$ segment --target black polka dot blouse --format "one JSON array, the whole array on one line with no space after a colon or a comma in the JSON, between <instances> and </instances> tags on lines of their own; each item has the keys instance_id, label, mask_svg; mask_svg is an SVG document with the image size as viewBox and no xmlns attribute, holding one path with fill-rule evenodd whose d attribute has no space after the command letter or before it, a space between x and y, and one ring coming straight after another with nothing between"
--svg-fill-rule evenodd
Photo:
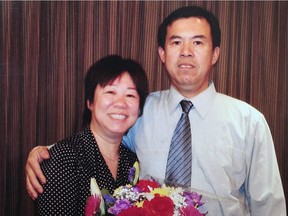
<instances>
[{"instance_id":1,"label":"black polka dot blouse","mask_svg":"<svg viewBox=\"0 0 288 216\"><path fill-rule=\"evenodd\" d=\"M50 149L50 160L45 161L40 165L47 179L47 183L43 185L44 191L36 200L36 209L37 215L84 215L84 210L87 198L90 196L90 182L91 176L95 178L100 189L105 188L112 194L114 190L118 187L129 183L128 178L129 170L137 159L136 154L132 152L123 145L120 145L120 149L117 176L116 182L114 179L103 157L100 152L90 128L86 128L82 131L69 138L62 140Z\"/></svg>"}]
</instances>

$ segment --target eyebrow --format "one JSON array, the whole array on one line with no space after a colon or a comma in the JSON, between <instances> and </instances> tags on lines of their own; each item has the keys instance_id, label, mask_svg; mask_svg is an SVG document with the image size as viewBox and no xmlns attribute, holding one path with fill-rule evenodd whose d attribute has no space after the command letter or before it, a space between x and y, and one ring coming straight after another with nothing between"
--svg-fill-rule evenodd
<instances>
[{"instance_id":1,"label":"eyebrow","mask_svg":"<svg viewBox=\"0 0 288 216\"><path fill-rule=\"evenodd\" d=\"M126 89L133 90L137 91L137 90L136 86L135 88L133 87L129 87Z\"/></svg>"},{"instance_id":2,"label":"eyebrow","mask_svg":"<svg viewBox=\"0 0 288 216\"><path fill-rule=\"evenodd\" d=\"M197 39L197 38L201 39L205 39L207 38L203 35L196 35L190 38L193 39ZM184 38L178 35L173 35L168 39L171 40L175 39L179 39Z\"/></svg>"},{"instance_id":3,"label":"eyebrow","mask_svg":"<svg viewBox=\"0 0 288 216\"><path fill-rule=\"evenodd\" d=\"M137 91L137 87L129 87L129 85L126 89L130 90L134 90ZM108 86L113 87L117 87L117 85L109 84L104 87Z\"/></svg>"}]
</instances>

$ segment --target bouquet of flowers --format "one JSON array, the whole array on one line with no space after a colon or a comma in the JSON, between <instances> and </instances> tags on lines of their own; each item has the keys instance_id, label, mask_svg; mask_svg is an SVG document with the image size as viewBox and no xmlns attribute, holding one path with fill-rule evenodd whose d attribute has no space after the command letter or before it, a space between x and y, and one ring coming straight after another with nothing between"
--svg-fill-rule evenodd
<instances>
[{"instance_id":1,"label":"bouquet of flowers","mask_svg":"<svg viewBox=\"0 0 288 216\"><path fill-rule=\"evenodd\" d=\"M138 180L139 176L139 166L137 162L130 171L129 180L131 184L122 186L116 189L112 195L108 193L102 193L103 199L108 213L113 215L124 216L136 215L141 216L202 216L206 214L200 207L204 204L201 200L202 196L186 188L175 186L169 186L165 183L161 183L155 179L151 177L144 179ZM97 202L90 201L90 203L97 203L96 209L99 213L99 209L103 208L101 216L105 214L105 207L100 205L101 199L98 192L99 198ZM91 195L90 199L95 196ZM89 203L89 199L88 201L86 209Z\"/></svg>"}]
</instances>

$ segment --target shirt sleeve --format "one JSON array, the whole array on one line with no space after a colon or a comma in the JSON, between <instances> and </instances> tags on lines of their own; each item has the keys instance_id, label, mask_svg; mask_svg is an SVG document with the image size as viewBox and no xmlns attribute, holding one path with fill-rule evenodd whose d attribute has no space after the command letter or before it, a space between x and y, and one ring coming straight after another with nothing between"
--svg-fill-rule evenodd
<instances>
[{"instance_id":1,"label":"shirt sleeve","mask_svg":"<svg viewBox=\"0 0 288 216\"><path fill-rule=\"evenodd\" d=\"M247 162L248 169L246 190L251 212L251 215L255 216L272 215L282 216L286 215L286 207L284 194L280 175L277 162L272 136L268 125L263 115L261 115L255 127L254 131L254 135L252 143Z\"/></svg>"},{"instance_id":2,"label":"shirt sleeve","mask_svg":"<svg viewBox=\"0 0 288 216\"><path fill-rule=\"evenodd\" d=\"M131 128L130 128L127 134L123 136L122 142L124 145L125 146L133 152L135 153L136 152L135 148L134 139L134 134L135 136L134 132L136 125L135 125ZM137 125L137 122L136 123Z\"/></svg>"}]
</instances>

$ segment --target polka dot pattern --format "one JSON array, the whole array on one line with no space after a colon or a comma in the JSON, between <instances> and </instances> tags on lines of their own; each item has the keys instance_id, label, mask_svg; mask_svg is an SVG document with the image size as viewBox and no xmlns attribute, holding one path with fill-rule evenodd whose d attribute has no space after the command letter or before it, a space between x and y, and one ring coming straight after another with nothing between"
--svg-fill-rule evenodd
<instances>
[{"instance_id":1,"label":"polka dot pattern","mask_svg":"<svg viewBox=\"0 0 288 216\"><path fill-rule=\"evenodd\" d=\"M111 193L118 187L129 183L128 178L129 170L137 159L136 154L132 152L123 145L120 145L118 168L116 182L114 179L103 157L100 152L90 128L85 128L83 131L61 141L55 145L50 150L50 160L45 161L40 165L47 179L47 183L43 185L44 191L36 200L36 208L37 215L84 215L84 210L87 198L90 196L90 181L91 177L95 177L100 189L105 188Z\"/></svg>"}]
</instances>

